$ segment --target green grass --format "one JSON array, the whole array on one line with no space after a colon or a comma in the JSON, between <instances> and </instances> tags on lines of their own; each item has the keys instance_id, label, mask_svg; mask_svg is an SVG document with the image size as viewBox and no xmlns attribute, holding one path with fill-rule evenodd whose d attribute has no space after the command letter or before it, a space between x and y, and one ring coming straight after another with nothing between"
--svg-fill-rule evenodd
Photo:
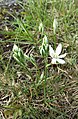
<instances>
[{"instance_id":1,"label":"green grass","mask_svg":"<svg viewBox=\"0 0 78 119\"><path fill-rule=\"evenodd\" d=\"M13 6L13 10L11 11L7 7L0 10L0 25L1 23L0 32L0 107L1 111L0 113L2 114L8 119L12 117L12 119L31 119L29 118L36 119L77 119L78 117L78 61L78 7L77 3L78 4L77 0L69 0L55 0L57 1L51 0L28 0L28 3L18 2L18 8ZM54 65L48 65L50 64L51 63L51 59L49 55L43 56L40 55L40 53L39 49L42 44L43 39L44 35L46 35L48 39L49 45L50 43L54 49L54 45L56 46L60 43L62 43L63 47L62 53L67 53L67 56L65 58L66 63L62 65L63 64ZM14 44L15 44L29 57L23 65L20 65L20 63L17 63L15 59L13 57L13 53L12 49ZM58 24L58 26L55 37L53 31L53 22L54 18L57 18ZM39 24L42 22L44 26L44 33L39 32ZM6 26L8 27L8 31L6 31ZM46 65L50 66L46 67Z\"/></svg>"}]
</instances>

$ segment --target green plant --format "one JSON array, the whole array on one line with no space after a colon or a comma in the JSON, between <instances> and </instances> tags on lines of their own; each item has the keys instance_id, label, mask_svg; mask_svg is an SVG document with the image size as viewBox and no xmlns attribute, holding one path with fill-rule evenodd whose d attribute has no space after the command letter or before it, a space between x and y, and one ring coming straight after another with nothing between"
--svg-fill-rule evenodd
<instances>
[{"instance_id":1,"label":"green plant","mask_svg":"<svg viewBox=\"0 0 78 119\"><path fill-rule=\"evenodd\" d=\"M13 10L11 11L7 8L2 8L0 12L0 16L4 15L0 19L1 24L0 37L0 75L0 104L1 112L2 116L6 118L23 119L33 118L34 119L38 118L46 119L50 118L55 119L62 118L60 119L78 118L77 109L78 102L77 89L78 85L77 81L78 77L78 65L77 61L78 57L78 46L77 37L78 39L77 19L78 9L76 4L77 0L73 1L73 0L35 0L28 0L26 3L19 1L17 7L13 6ZM66 54L61 55L61 52Z\"/></svg>"}]
</instances>

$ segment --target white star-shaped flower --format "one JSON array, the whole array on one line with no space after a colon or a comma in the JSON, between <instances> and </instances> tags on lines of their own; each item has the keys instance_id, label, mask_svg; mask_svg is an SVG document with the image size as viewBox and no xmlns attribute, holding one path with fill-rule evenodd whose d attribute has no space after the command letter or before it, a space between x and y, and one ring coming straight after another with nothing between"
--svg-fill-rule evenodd
<instances>
[{"instance_id":1,"label":"white star-shaped flower","mask_svg":"<svg viewBox=\"0 0 78 119\"><path fill-rule=\"evenodd\" d=\"M57 64L57 62L61 64L64 64L66 62L61 58L64 58L66 55L66 53L61 55L60 54L62 50L62 44L60 43L57 47L55 51L53 49L50 44L49 47L49 54L52 58L52 62L50 63L55 64Z\"/></svg>"}]
</instances>

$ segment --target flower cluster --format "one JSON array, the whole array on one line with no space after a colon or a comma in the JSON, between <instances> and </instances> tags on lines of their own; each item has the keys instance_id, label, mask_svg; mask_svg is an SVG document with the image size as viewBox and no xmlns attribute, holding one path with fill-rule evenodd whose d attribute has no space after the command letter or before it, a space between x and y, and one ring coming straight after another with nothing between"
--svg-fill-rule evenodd
<instances>
[{"instance_id":1,"label":"flower cluster","mask_svg":"<svg viewBox=\"0 0 78 119\"><path fill-rule=\"evenodd\" d=\"M49 50L49 55L50 55L52 59L51 63L54 64L61 63L59 64L63 64L66 62L62 59L66 56L66 53L61 55L60 56L62 49L62 45L63 44L59 43L55 51L53 49L51 46L51 45L48 44L47 36L45 35L43 39L42 45L40 47L40 54L43 56L48 56L48 52ZM53 29L55 35L56 33L56 32L58 25L57 19L54 19L53 24ZM43 25L41 22L39 26L39 31L43 31Z\"/></svg>"},{"instance_id":2,"label":"flower cluster","mask_svg":"<svg viewBox=\"0 0 78 119\"><path fill-rule=\"evenodd\" d=\"M48 57L48 53L50 55L52 59L51 63L54 64L61 63L59 64L64 64L65 62L63 58L67 55L65 54L67 53L60 55L62 50L62 45L60 42L58 45L56 49L57 50L52 50L54 49L50 46L52 45L49 45L48 40L46 35L45 35L42 42L42 45L39 47L40 53L43 57ZM22 50L16 45L14 43L13 50L13 56L16 61L22 65L24 65L26 61L27 60L34 64L35 66L36 64L35 60L32 56L32 55L31 53L30 57L24 54ZM54 35L56 32L56 28L57 30L58 23L56 19L54 19L53 24ZM40 23L39 28L39 32L42 32L43 34L44 29L43 25L44 24Z\"/></svg>"},{"instance_id":3,"label":"flower cluster","mask_svg":"<svg viewBox=\"0 0 78 119\"><path fill-rule=\"evenodd\" d=\"M53 49L50 44L49 46L48 43L47 38L46 35L43 39L43 42L41 47L40 48L40 53L42 56L46 56L46 55L48 52L49 49L49 55L50 55L52 59L51 63L54 64L58 64L56 63L62 64L66 63L65 62L63 58L66 56L66 53L65 53L61 55L60 56L62 49L62 44L61 43L59 44L58 45L55 51ZM30 57L24 54L22 50L16 45L14 43L13 50L13 56L14 58L19 64L24 65L26 61L27 60L28 60L34 64L35 66L35 61L33 57L31 55Z\"/></svg>"}]
</instances>

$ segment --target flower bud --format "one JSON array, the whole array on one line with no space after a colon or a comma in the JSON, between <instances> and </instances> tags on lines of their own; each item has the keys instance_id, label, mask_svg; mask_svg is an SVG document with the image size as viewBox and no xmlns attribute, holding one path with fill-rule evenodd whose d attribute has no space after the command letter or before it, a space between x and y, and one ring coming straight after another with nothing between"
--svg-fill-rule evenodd
<instances>
[{"instance_id":1,"label":"flower bud","mask_svg":"<svg viewBox=\"0 0 78 119\"><path fill-rule=\"evenodd\" d=\"M19 64L24 65L25 63L25 57L23 52L18 46L14 44L13 48L12 52L13 50L13 56L14 58Z\"/></svg>"},{"instance_id":2,"label":"flower bud","mask_svg":"<svg viewBox=\"0 0 78 119\"><path fill-rule=\"evenodd\" d=\"M44 29L43 24L41 23L40 22L39 28L39 32L42 32L43 35Z\"/></svg>"},{"instance_id":3,"label":"flower bud","mask_svg":"<svg viewBox=\"0 0 78 119\"><path fill-rule=\"evenodd\" d=\"M58 26L58 24L57 19L54 19L53 24L53 28L54 34L56 34L56 30Z\"/></svg>"},{"instance_id":4,"label":"flower bud","mask_svg":"<svg viewBox=\"0 0 78 119\"><path fill-rule=\"evenodd\" d=\"M42 45L40 47L40 53L42 56L46 56L48 53L48 49L49 49L47 36L45 35L43 39Z\"/></svg>"}]
</instances>

